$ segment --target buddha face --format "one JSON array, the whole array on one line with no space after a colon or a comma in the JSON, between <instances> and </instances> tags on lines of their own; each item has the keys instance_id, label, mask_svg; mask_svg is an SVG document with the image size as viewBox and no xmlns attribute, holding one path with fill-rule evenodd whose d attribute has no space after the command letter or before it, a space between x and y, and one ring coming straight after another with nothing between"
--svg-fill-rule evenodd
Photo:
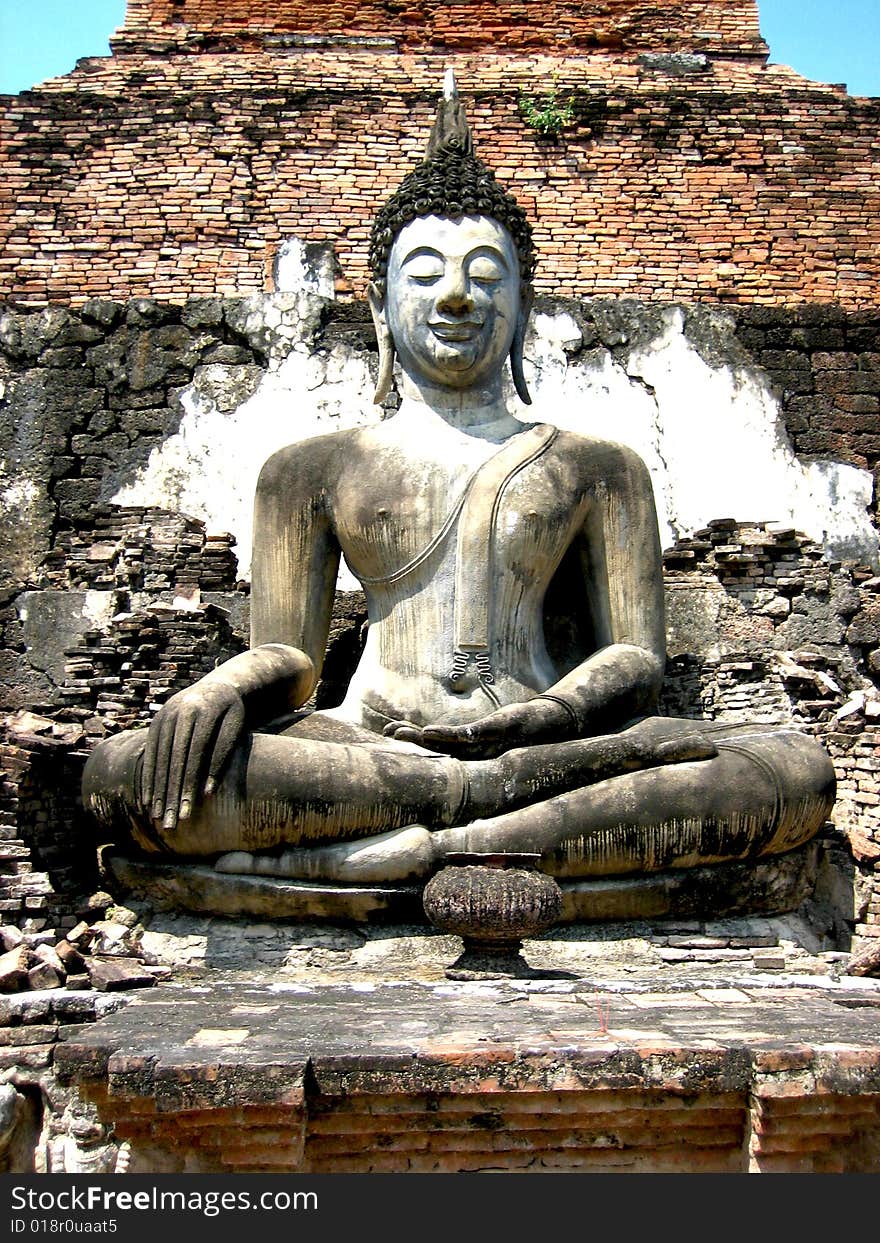
<instances>
[{"instance_id":1,"label":"buddha face","mask_svg":"<svg viewBox=\"0 0 880 1243\"><path fill-rule=\"evenodd\" d=\"M396 238L389 258L385 315L402 367L414 380L462 390L497 379L511 347L520 311L520 271L515 246L507 230L488 216L467 216L455 219L432 216L414 219Z\"/></svg>"}]
</instances>

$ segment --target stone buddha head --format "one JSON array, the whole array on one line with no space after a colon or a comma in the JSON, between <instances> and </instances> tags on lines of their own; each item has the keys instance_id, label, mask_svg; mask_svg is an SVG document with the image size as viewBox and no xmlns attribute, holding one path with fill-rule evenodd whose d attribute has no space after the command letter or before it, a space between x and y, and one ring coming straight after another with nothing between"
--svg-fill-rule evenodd
<instances>
[{"instance_id":1,"label":"stone buddha head","mask_svg":"<svg viewBox=\"0 0 880 1243\"><path fill-rule=\"evenodd\" d=\"M368 292L380 349L380 372L374 401L381 402L390 389L395 353L408 376L441 388L459 390L479 387L499 376L508 356L517 394L524 403L531 404L522 367L523 342L532 300L531 279L534 263L531 229L522 208L499 184L490 169L475 156L469 127L450 71L425 158L403 182L377 215L371 238L370 260L374 278Z\"/></svg>"}]
</instances>

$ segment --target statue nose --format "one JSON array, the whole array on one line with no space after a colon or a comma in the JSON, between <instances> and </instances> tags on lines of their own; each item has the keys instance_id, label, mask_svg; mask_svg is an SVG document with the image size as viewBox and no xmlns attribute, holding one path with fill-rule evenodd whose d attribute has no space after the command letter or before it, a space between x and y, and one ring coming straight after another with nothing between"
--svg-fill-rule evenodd
<instances>
[{"instance_id":1,"label":"statue nose","mask_svg":"<svg viewBox=\"0 0 880 1243\"><path fill-rule=\"evenodd\" d=\"M449 279L438 293L437 302L437 309L445 313L460 316L467 313L473 309L474 301L472 297L462 274L456 274Z\"/></svg>"}]
</instances>

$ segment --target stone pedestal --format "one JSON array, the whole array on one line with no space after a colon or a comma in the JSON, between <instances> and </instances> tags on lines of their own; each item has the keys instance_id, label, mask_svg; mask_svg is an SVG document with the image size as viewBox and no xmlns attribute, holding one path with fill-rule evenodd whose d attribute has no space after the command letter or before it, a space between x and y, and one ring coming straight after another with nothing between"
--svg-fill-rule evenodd
<instances>
[{"instance_id":1,"label":"stone pedestal","mask_svg":"<svg viewBox=\"0 0 880 1243\"><path fill-rule=\"evenodd\" d=\"M422 922L422 885L343 885L216 873L211 866L152 863L108 850L103 857L106 884L121 897L147 901L156 910L291 920L336 919L375 922L379 921ZM747 913L776 914L796 910L812 891L816 880L817 846L814 841L788 853L753 862L727 864L630 877L560 882L563 902L559 922L601 923L620 920L721 917Z\"/></svg>"}]
</instances>

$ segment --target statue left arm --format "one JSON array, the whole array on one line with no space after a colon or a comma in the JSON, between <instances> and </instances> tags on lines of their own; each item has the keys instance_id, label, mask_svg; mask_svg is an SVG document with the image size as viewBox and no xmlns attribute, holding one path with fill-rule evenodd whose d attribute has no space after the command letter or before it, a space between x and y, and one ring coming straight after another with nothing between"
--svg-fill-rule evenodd
<instances>
[{"instance_id":1,"label":"statue left arm","mask_svg":"<svg viewBox=\"0 0 880 1243\"><path fill-rule=\"evenodd\" d=\"M552 718L542 712L542 730L560 728L566 731L559 736L590 736L620 728L629 721L655 711L663 677L666 657L664 591L660 537L650 476L644 463L633 451L617 445L611 455L613 466L599 483L585 524L582 563L597 650L529 704L513 706L526 709L546 702L556 706L570 718L567 729L558 713Z\"/></svg>"},{"instance_id":2,"label":"statue left arm","mask_svg":"<svg viewBox=\"0 0 880 1243\"><path fill-rule=\"evenodd\" d=\"M501 707L474 724L459 727L391 728L395 736L465 757L480 758L500 753L513 747L604 734L655 710L665 664L665 616L660 541L650 477L644 464L634 452L620 446L606 446L602 477L593 486L594 498L584 528L583 570L598 649L541 694L529 700Z\"/></svg>"}]
</instances>

